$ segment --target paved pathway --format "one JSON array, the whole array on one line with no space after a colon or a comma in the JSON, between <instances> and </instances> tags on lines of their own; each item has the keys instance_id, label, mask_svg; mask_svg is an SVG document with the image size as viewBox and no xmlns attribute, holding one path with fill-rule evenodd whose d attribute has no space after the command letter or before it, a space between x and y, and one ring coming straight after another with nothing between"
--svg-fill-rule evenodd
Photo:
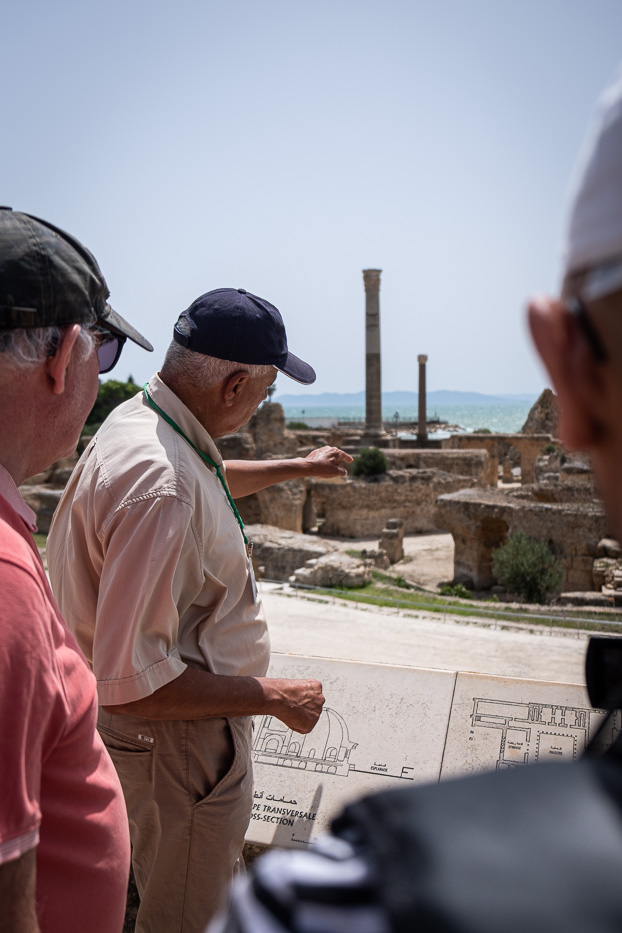
<instances>
[{"instance_id":1,"label":"paved pathway","mask_svg":"<svg viewBox=\"0 0 622 933\"><path fill-rule=\"evenodd\" d=\"M531 630L478 622L409 610L398 614L395 609L354 606L345 602L305 597L281 584L260 583L272 640L272 650L276 652L396 665L467 671L556 682L584 683L584 660L587 636L538 626Z\"/></svg>"}]
</instances>

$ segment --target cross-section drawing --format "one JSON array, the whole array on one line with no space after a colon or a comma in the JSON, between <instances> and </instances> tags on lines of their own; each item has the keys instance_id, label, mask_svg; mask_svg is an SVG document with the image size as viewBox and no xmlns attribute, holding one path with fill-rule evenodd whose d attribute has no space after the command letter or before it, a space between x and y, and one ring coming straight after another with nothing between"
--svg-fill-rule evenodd
<instances>
[{"instance_id":1,"label":"cross-section drawing","mask_svg":"<svg viewBox=\"0 0 622 933\"><path fill-rule=\"evenodd\" d=\"M574 760L582 753L606 715L605 711L587 708L539 703L496 700L475 697L473 701L472 727L499 731L500 747L496 767L501 770L544 760ZM616 712L605 733L599 736L597 744L604 748L609 746L621 731L622 727L620 710Z\"/></svg>"},{"instance_id":2,"label":"cross-section drawing","mask_svg":"<svg viewBox=\"0 0 622 933\"><path fill-rule=\"evenodd\" d=\"M325 707L317 723L310 734L304 735L295 732L275 717L267 715L256 719L256 730L253 746L253 757L255 762L345 776L349 773L349 757L352 749L357 747L357 743L350 741L347 724L342 716L334 710Z\"/></svg>"}]
</instances>

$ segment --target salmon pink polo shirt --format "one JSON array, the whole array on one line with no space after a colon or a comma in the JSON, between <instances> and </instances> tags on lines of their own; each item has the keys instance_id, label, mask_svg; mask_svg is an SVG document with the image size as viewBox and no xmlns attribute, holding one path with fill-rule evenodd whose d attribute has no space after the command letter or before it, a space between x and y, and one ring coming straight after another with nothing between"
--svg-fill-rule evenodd
<instances>
[{"instance_id":1,"label":"salmon pink polo shirt","mask_svg":"<svg viewBox=\"0 0 622 933\"><path fill-rule=\"evenodd\" d=\"M45 933L119 933L123 925L129 866L129 835L124 801L117 775L96 729L96 681L55 603L31 532L35 529L33 512L26 506L8 472L0 465L0 867L36 847L36 895L38 922Z\"/></svg>"}]
</instances>

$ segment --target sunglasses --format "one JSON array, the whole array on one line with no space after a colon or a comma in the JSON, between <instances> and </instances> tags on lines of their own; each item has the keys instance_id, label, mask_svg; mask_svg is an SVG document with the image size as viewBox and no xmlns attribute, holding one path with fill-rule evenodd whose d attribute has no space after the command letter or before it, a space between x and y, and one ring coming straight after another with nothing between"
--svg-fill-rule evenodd
<instances>
[{"instance_id":1,"label":"sunglasses","mask_svg":"<svg viewBox=\"0 0 622 933\"><path fill-rule=\"evenodd\" d=\"M94 325L88 329L95 335L98 360L99 364L99 375L104 374L112 370L118 361L124 345L126 341L126 337L113 333L105 328Z\"/></svg>"}]
</instances>

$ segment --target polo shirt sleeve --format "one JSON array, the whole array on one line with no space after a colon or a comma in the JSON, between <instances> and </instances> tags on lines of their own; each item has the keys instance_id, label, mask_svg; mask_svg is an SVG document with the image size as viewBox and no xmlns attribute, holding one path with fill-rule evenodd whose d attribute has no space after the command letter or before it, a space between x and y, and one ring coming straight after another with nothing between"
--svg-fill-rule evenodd
<instances>
[{"instance_id":1,"label":"polo shirt sleeve","mask_svg":"<svg viewBox=\"0 0 622 933\"><path fill-rule=\"evenodd\" d=\"M177 648L180 612L185 599L192 599L201 589L203 578L200 556L190 504L174 495L143 496L122 506L114 515L102 535L104 556L98 592L93 649L93 668L98 684L100 705L116 705L142 699L179 676L186 668Z\"/></svg>"},{"instance_id":2,"label":"polo shirt sleeve","mask_svg":"<svg viewBox=\"0 0 622 933\"><path fill-rule=\"evenodd\" d=\"M26 568L8 558L5 550L0 559L0 864L18 858L38 844L41 815L40 799L42 764L49 749L62 733L67 716L66 704L59 683L51 638L50 607L43 595L39 581Z\"/></svg>"}]
</instances>

